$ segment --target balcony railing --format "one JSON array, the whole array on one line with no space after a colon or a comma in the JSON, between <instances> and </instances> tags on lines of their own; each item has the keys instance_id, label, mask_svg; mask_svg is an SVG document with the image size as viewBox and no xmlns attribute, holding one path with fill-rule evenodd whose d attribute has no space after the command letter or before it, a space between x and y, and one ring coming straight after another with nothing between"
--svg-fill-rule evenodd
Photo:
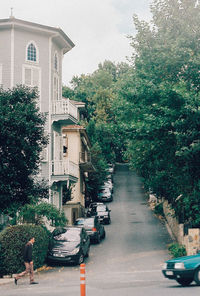
<instances>
[{"instance_id":1,"label":"balcony railing","mask_svg":"<svg viewBox=\"0 0 200 296\"><path fill-rule=\"evenodd\" d=\"M56 115L60 115L67 114L73 116L76 120L78 115L77 112L77 107L72 104L69 99L61 99L63 100L53 101L52 104L52 114Z\"/></svg>"},{"instance_id":2,"label":"balcony railing","mask_svg":"<svg viewBox=\"0 0 200 296\"><path fill-rule=\"evenodd\" d=\"M78 177L79 168L77 164L73 163L72 161L66 160L60 160L58 161L52 161L51 165L52 169L51 168L52 174L53 175L58 176L58 175L62 176L63 175L70 175L76 177Z\"/></svg>"}]
</instances>

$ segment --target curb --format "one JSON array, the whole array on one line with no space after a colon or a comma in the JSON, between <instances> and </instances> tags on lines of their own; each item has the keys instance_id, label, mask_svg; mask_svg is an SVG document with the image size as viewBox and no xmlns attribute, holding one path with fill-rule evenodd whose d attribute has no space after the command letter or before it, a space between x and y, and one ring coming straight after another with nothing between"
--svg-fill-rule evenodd
<instances>
[{"instance_id":1,"label":"curb","mask_svg":"<svg viewBox=\"0 0 200 296\"><path fill-rule=\"evenodd\" d=\"M13 282L14 284L14 278L0 278L0 285L4 285L9 284Z\"/></svg>"}]
</instances>

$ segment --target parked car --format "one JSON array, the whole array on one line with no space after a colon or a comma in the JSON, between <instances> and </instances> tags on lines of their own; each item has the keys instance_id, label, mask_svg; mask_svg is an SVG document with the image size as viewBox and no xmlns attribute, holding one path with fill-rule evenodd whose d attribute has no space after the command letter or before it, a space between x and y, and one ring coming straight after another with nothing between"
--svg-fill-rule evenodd
<instances>
[{"instance_id":1,"label":"parked car","mask_svg":"<svg viewBox=\"0 0 200 296\"><path fill-rule=\"evenodd\" d=\"M91 242L100 243L101 239L105 238L106 233L103 225L101 225L99 221L97 216L93 216L95 217L83 217L79 218L75 221L75 225L80 227L80 226L84 227L86 231L90 238Z\"/></svg>"},{"instance_id":2,"label":"parked car","mask_svg":"<svg viewBox=\"0 0 200 296\"><path fill-rule=\"evenodd\" d=\"M53 263L67 263L71 262L73 263L80 264L84 262L85 257L89 256L90 243L90 239L86 232L84 228L77 227L71 226L66 227L60 227L55 229L52 234L50 241L48 253L47 258L48 262Z\"/></svg>"},{"instance_id":3,"label":"parked car","mask_svg":"<svg viewBox=\"0 0 200 296\"><path fill-rule=\"evenodd\" d=\"M113 200L113 196L111 190L108 188L103 188L99 190L97 197L98 201L105 202L109 202Z\"/></svg>"},{"instance_id":4,"label":"parked car","mask_svg":"<svg viewBox=\"0 0 200 296\"><path fill-rule=\"evenodd\" d=\"M112 194L113 192L113 184L111 180L107 180L103 183L104 184L100 186L101 191L103 189L107 189L108 188L111 192Z\"/></svg>"},{"instance_id":5,"label":"parked car","mask_svg":"<svg viewBox=\"0 0 200 296\"><path fill-rule=\"evenodd\" d=\"M113 174L108 174L106 178L107 181L109 181L113 182Z\"/></svg>"},{"instance_id":6,"label":"parked car","mask_svg":"<svg viewBox=\"0 0 200 296\"><path fill-rule=\"evenodd\" d=\"M111 210L103 203L91 203L88 209L87 216L92 216L96 215L98 218L100 222L100 223L109 224L111 223L111 219L110 214Z\"/></svg>"},{"instance_id":7,"label":"parked car","mask_svg":"<svg viewBox=\"0 0 200 296\"><path fill-rule=\"evenodd\" d=\"M114 173L114 165L112 164L108 164L108 169L107 169L109 173Z\"/></svg>"},{"instance_id":8,"label":"parked car","mask_svg":"<svg viewBox=\"0 0 200 296\"><path fill-rule=\"evenodd\" d=\"M198 286L199 284L200 286L200 253L199 253L195 255L181 257L169 260L165 262L163 268L162 272L165 277L169 279L175 280L180 284L183 286L189 286L194 280Z\"/></svg>"}]
</instances>

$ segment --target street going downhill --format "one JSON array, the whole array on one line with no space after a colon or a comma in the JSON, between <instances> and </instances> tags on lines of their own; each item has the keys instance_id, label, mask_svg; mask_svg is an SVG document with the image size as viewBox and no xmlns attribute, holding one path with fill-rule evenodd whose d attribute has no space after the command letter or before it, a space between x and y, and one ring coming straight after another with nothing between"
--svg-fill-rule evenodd
<instances>
[{"instance_id":1,"label":"street going downhill","mask_svg":"<svg viewBox=\"0 0 200 296\"><path fill-rule=\"evenodd\" d=\"M171 239L167 231L165 224L155 217L148 205L140 180L136 174L128 169L128 165L124 164L117 164L114 176L114 188L113 201L107 204L111 210L112 224L105 225L106 233L106 238L99 244L91 245L89 257L85 259L86 269L86 296L131 296L135 295L140 296L163 296L167 295L174 296L179 295L181 290L181 295L185 296L190 294L199 296L200 288L193 283L190 287L183 288L176 283L169 281L163 277L161 272L163 262L170 258L167 249L167 244L171 243ZM74 296L80 295L80 272L78 266L68 265L70 266L54 266L48 270L39 272L35 274L35 278L40 284L36 286L29 286L26 278L21 279L19 285L15 286L13 281L5 285L0 285L0 296L41 296L45 295L52 296L62 296L67 295Z\"/></svg>"}]
</instances>

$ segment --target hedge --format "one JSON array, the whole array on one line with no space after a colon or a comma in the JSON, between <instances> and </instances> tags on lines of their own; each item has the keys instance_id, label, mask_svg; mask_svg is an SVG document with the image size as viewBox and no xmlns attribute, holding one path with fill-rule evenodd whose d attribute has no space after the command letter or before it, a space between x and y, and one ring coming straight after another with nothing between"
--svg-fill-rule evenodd
<instances>
[{"instance_id":1,"label":"hedge","mask_svg":"<svg viewBox=\"0 0 200 296\"><path fill-rule=\"evenodd\" d=\"M24 270L23 251L26 244L31 237L35 237L35 242L33 248L33 253L34 269L41 267L44 263L47 253L49 242L49 235L46 229L40 226L27 224L22 224L24 225L19 225L8 227L1 232L0 233L0 276L7 275L11 275L15 273L18 273Z\"/></svg>"}]
</instances>

